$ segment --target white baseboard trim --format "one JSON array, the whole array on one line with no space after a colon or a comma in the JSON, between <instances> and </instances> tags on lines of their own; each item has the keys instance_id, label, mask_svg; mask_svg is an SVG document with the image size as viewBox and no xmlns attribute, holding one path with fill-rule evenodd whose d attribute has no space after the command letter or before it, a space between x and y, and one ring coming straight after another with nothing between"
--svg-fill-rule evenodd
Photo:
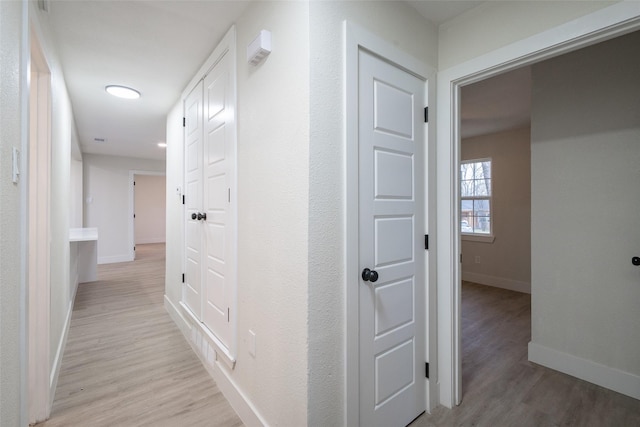
<instances>
[{"instance_id":1,"label":"white baseboard trim","mask_svg":"<svg viewBox=\"0 0 640 427\"><path fill-rule=\"evenodd\" d=\"M107 256L99 257L97 263L100 264L120 263L121 262L129 262L133 261L133 258L129 255L115 255L113 256Z\"/></svg>"},{"instance_id":2,"label":"white baseboard trim","mask_svg":"<svg viewBox=\"0 0 640 427\"><path fill-rule=\"evenodd\" d=\"M606 388L626 395L636 399L640 399L640 376L562 352L533 342L529 342L528 347L528 357L530 361Z\"/></svg>"},{"instance_id":3,"label":"white baseboard trim","mask_svg":"<svg viewBox=\"0 0 640 427\"><path fill-rule=\"evenodd\" d=\"M71 283L73 289L68 310L63 328L63 332L58 345L51 372L50 373L50 377L49 386L50 384L49 400L50 408L53 408L53 404L63 356L66 346L75 299L78 287L78 283L77 279Z\"/></svg>"},{"instance_id":4,"label":"white baseboard trim","mask_svg":"<svg viewBox=\"0 0 640 427\"><path fill-rule=\"evenodd\" d=\"M165 294L164 298L165 304L165 308L182 333L189 344L200 360L207 371L212 377L223 394L242 421L247 427L260 427L268 425L248 397L244 394L230 377L226 370L226 365L218 359L218 355L216 352L214 359L209 352L214 351L213 347L203 342L202 334L192 325L190 319L183 314L183 309L175 305Z\"/></svg>"},{"instance_id":5,"label":"white baseboard trim","mask_svg":"<svg viewBox=\"0 0 640 427\"><path fill-rule=\"evenodd\" d=\"M136 245L141 244L150 244L161 243L165 243L166 241L165 237L154 237L150 238L142 238L135 242Z\"/></svg>"},{"instance_id":6,"label":"white baseboard trim","mask_svg":"<svg viewBox=\"0 0 640 427\"><path fill-rule=\"evenodd\" d=\"M519 281L511 279L477 273L462 271L462 280L489 286L497 287L518 292L531 294L531 284L528 282Z\"/></svg>"},{"instance_id":7,"label":"white baseboard trim","mask_svg":"<svg viewBox=\"0 0 640 427\"><path fill-rule=\"evenodd\" d=\"M263 427L268 425L255 407L244 393L240 390L232 379L228 375L226 366L216 360L216 367L213 372L213 378L225 397L236 412L244 424L249 427Z\"/></svg>"}]
</instances>

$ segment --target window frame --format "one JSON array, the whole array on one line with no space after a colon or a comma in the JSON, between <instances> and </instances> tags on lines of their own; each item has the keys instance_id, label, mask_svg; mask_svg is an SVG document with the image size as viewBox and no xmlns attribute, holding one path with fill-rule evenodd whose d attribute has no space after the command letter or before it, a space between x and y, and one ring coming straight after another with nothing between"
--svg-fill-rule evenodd
<instances>
[{"instance_id":1,"label":"window frame","mask_svg":"<svg viewBox=\"0 0 640 427\"><path fill-rule=\"evenodd\" d=\"M459 179L460 203L458 207L460 219L459 224L460 233L462 240L491 243L495 240L494 232L495 224L493 198L494 163L492 157L485 157L483 158L473 158L460 161L460 165L458 168ZM462 191L463 180L461 174L462 165L473 163L481 163L484 162L490 162L491 166L491 173L488 191L488 196L463 196ZM489 233L465 232L462 231L462 202L466 200L488 200L489 204L489 215L490 219L489 226Z\"/></svg>"}]
</instances>

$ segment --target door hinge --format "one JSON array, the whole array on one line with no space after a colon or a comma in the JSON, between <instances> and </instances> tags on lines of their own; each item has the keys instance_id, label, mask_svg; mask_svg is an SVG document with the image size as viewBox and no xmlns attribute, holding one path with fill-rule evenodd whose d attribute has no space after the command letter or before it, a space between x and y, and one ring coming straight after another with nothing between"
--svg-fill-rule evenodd
<instances>
[{"instance_id":1,"label":"door hinge","mask_svg":"<svg viewBox=\"0 0 640 427\"><path fill-rule=\"evenodd\" d=\"M230 319L230 310L228 307L227 314L227 320L229 323Z\"/></svg>"},{"instance_id":2,"label":"door hinge","mask_svg":"<svg viewBox=\"0 0 640 427\"><path fill-rule=\"evenodd\" d=\"M184 206L185 202L185 195L183 195L182 198L182 203Z\"/></svg>"},{"instance_id":3,"label":"door hinge","mask_svg":"<svg viewBox=\"0 0 640 427\"><path fill-rule=\"evenodd\" d=\"M425 364L425 376L428 380L429 376L429 364L427 361Z\"/></svg>"},{"instance_id":4,"label":"door hinge","mask_svg":"<svg viewBox=\"0 0 640 427\"><path fill-rule=\"evenodd\" d=\"M461 252L460 257L460 263L464 262L463 261L463 256Z\"/></svg>"},{"instance_id":5,"label":"door hinge","mask_svg":"<svg viewBox=\"0 0 640 427\"><path fill-rule=\"evenodd\" d=\"M228 188L228 201L230 204L230 188Z\"/></svg>"},{"instance_id":6,"label":"door hinge","mask_svg":"<svg viewBox=\"0 0 640 427\"><path fill-rule=\"evenodd\" d=\"M424 122L427 123L428 123L429 113L428 114L429 108L430 107L425 107L424 110Z\"/></svg>"},{"instance_id":7,"label":"door hinge","mask_svg":"<svg viewBox=\"0 0 640 427\"><path fill-rule=\"evenodd\" d=\"M428 250L429 248L429 235L427 234L425 234L425 242L424 240L425 244L425 250Z\"/></svg>"},{"instance_id":8,"label":"door hinge","mask_svg":"<svg viewBox=\"0 0 640 427\"><path fill-rule=\"evenodd\" d=\"M182 283L185 283L185 273L182 273Z\"/></svg>"},{"instance_id":9,"label":"door hinge","mask_svg":"<svg viewBox=\"0 0 640 427\"><path fill-rule=\"evenodd\" d=\"M183 123L182 121L183 127L186 127L186 117L183 117Z\"/></svg>"},{"instance_id":10,"label":"door hinge","mask_svg":"<svg viewBox=\"0 0 640 427\"><path fill-rule=\"evenodd\" d=\"M135 180L133 183L134 187L136 184Z\"/></svg>"},{"instance_id":11,"label":"door hinge","mask_svg":"<svg viewBox=\"0 0 640 427\"><path fill-rule=\"evenodd\" d=\"M133 249L135 253L136 250L136 247L134 245Z\"/></svg>"},{"instance_id":12,"label":"door hinge","mask_svg":"<svg viewBox=\"0 0 640 427\"><path fill-rule=\"evenodd\" d=\"M135 212L133 215L134 220L136 217Z\"/></svg>"}]
</instances>

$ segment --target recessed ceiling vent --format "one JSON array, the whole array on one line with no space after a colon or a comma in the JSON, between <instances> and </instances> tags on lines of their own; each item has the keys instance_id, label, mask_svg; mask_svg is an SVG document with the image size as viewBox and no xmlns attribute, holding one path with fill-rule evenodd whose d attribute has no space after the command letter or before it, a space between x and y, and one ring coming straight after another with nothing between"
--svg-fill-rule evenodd
<instances>
[{"instance_id":1,"label":"recessed ceiling vent","mask_svg":"<svg viewBox=\"0 0 640 427\"><path fill-rule=\"evenodd\" d=\"M37 0L37 4L39 9L44 12L49 12L50 6L50 0Z\"/></svg>"},{"instance_id":2,"label":"recessed ceiling vent","mask_svg":"<svg viewBox=\"0 0 640 427\"><path fill-rule=\"evenodd\" d=\"M96 143L106 143L107 141L107 139L105 138L99 138L97 137L92 140Z\"/></svg>"}]
</instances>

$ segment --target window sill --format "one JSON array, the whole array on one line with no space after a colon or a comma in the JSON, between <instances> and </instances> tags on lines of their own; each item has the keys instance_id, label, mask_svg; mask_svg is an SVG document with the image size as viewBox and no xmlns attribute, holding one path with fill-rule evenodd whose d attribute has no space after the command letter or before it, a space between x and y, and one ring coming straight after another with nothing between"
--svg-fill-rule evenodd
<instances>
[{"instance_id":1,"label":"window sill","mask_svg":"<svg viewBox=\"0 0 640 427\"><path fill-rule=\"evenodd\" d=\"M461 234L461 239L464 241L469 241L485 243L493 243L495 239L495 236L491 235L479 235L465 234Z\"/></svg>"}]
</instances>

